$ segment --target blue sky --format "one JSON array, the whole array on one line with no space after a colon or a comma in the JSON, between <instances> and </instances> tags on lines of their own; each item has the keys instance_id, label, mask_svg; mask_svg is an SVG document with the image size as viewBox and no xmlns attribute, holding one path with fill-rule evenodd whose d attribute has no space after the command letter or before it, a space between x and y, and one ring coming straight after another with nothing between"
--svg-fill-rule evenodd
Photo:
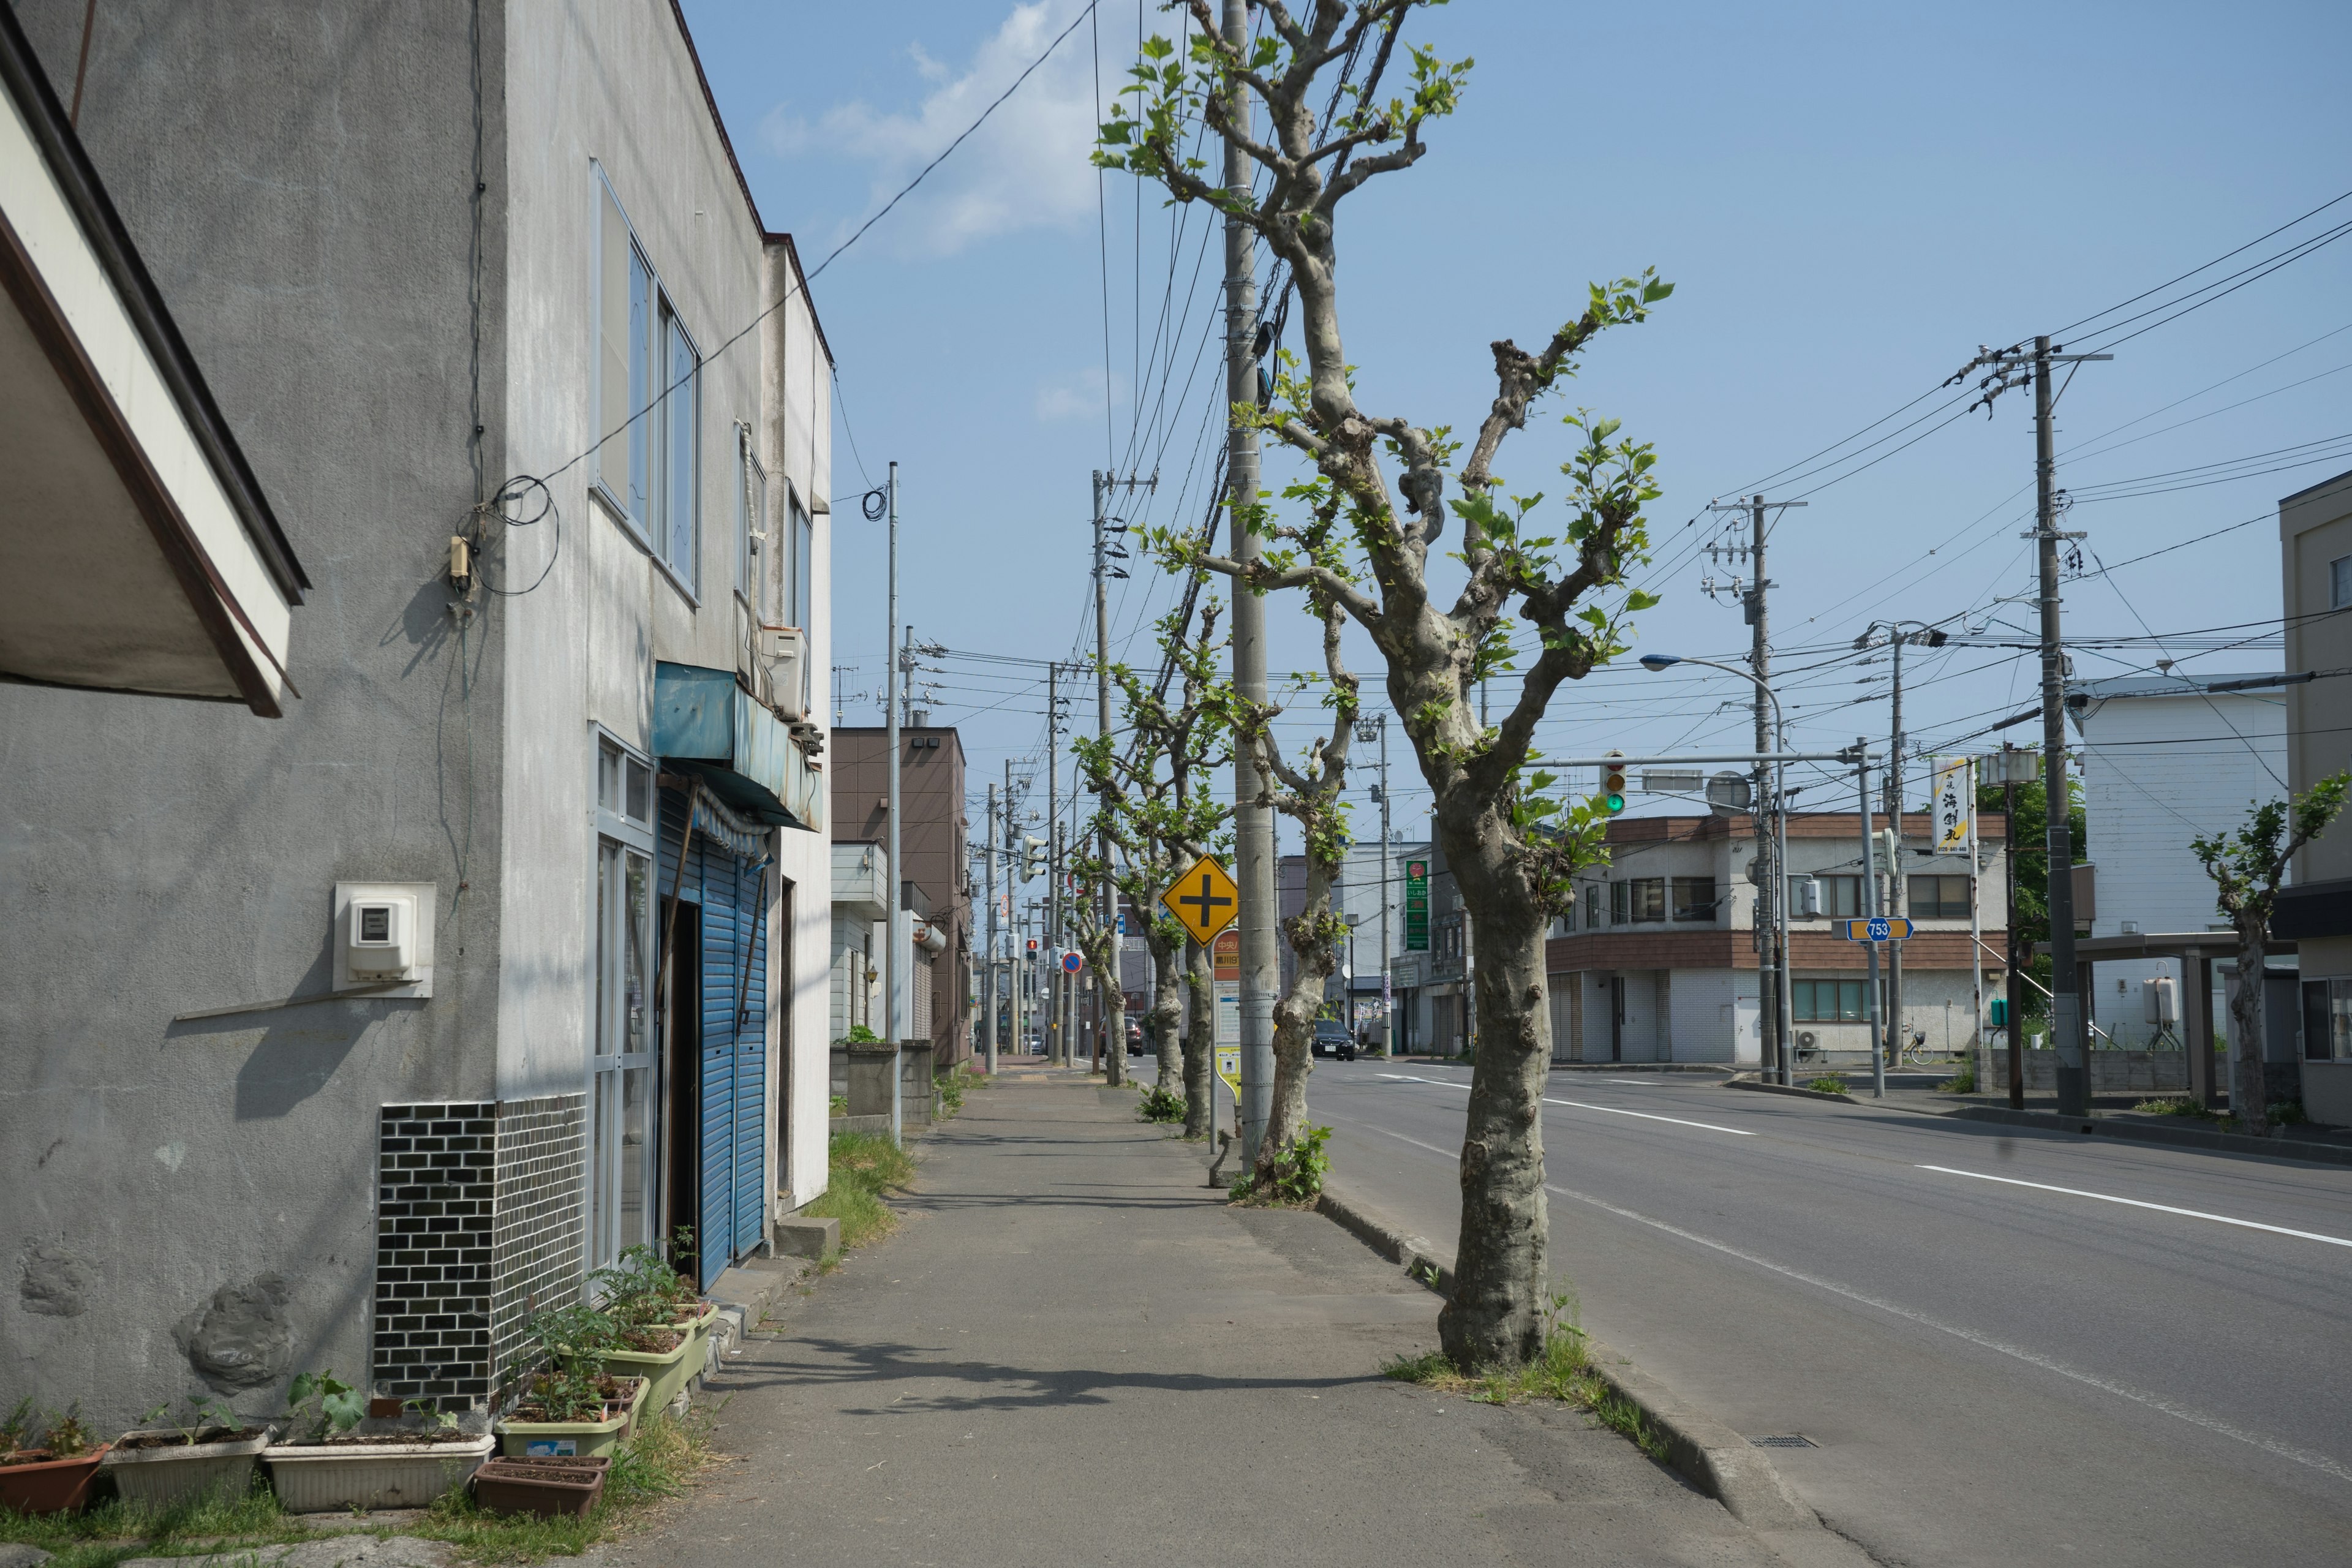
<instances>
[{"instance_id":1,"label":"blue sky","mask_svg":"<svg viewBox=\"0 0 2352 1568\"><path fill-rule=\"evenodd\" d=\"M1517 489L1560 489L1561 411L1586 404L1657 446L1666 495L1653 510L1663 605L1642 617L1637 647L1733 658L1747 648L1738 605L1702 593L1709 523L1685 520L1927 393L1976 352L2103 310L2352 189L2351 9L2337 5L1601 7L1460 0L1418 19L1412 36L1476 63L1464 104L1416 169L1366 188L1342 210L1343 325L1366 407L1466 426L1491 395L1488 342L1538 342L1575 310L1586 282L1655 266L1678 289L1650 323L1603 340L1578 382L1507 445L1498 468ZM1120 175L1097 183L1084 159L1097 89L1113 90L1138 37L1138 5L1108 0L982 129L813 286L839 369L835 488L850 495L901 463L903 611L920 637L959 651L1050 658L1092 644L1087 551L1090 469L1158 467L1162 486L1133 516L1202 516L1218 374L1201 348L1219 256L1193 270L1204 214L1171 212ZM1081 10L1081 0L865 5L686 0L685 11L762 214L815 264L954 136ZM2084 368L2060 405L2061 482L2083 489L2088 563L2120 562L2274 510L2276 498L2352 467L2352 441L2310 447L2317 464L2092 505L2090 487L2352 435L2352 241L2316 252ZM2030 401L2014 395L1843 479L1838 468L1764 487L1808 498L1773 533L1774 627L1798 740L1832 745L1887 729L1884 661L1860 665L1849 644L1874 616L1935 620L1972 609L2030 626L2032 608L1994 603L2029 588ZM2067 587L2070 632L2180 634L2278 616L2276 527L2265 521ZM1554 754L1745 742L1731 678L1649 676L1628 665L1562 691L1541 734ZM1022 668L951 657L936 677L935 721L962 725L976 786L1042 744L1042 696ZM1907 727L1915 736L1958 735L2030 700L2034 667L1999 650L1919 650L1906 661ZM878 722L884 614L881 538L848 503L836 510L835 603L848 723ZM1143 566L1115 595L1118 642L1170 600L1171 584ZM2189 669L2277 668L2276 645L2212 652L2166 643ZM1276 601L1277 669L1313 658L1308 623ZM2152 649L2079 659L2085 676L2145 669ZM2352 201L2233 264L2352 215ZM1401 755L1400 813L1425 800Z\"/></svg>"}]
</instances>

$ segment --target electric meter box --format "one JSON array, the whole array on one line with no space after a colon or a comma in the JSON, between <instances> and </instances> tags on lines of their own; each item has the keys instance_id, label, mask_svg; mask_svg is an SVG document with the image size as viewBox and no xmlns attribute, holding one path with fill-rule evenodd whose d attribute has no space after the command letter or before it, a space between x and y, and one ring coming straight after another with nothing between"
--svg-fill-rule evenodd
<instances>
[{"instance_id":1,"label":"electric meter box","mask_svg":"<svg viewBox=\"0 0 2352 1568\"><path fill-rule=\"evenodd\" d=\"M335 991L362 990L384 997L429 997L432 994L433 952L437 889L436 883L337 882L331 909Z\"/></svg>"},{"instance_id":2,"label":"electric meter box","mask_svg":"<svg viewBox=\"0 0 2352 1568\"><path fill-rule=\"evenodd\" d=\"M1794 879L1790 885L1792 897L1792 912L1799 918L1819 918L1822 913L1822 886L1816 878L1807 877Z\"/></svg>"}]
</instances>

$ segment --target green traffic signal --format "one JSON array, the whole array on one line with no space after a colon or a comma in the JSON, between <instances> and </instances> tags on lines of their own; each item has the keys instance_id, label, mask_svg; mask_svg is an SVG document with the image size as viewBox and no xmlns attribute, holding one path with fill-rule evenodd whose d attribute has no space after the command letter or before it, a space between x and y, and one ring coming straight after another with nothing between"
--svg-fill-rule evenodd
<instances>
[{"instance_id":1,"label":"green traffic signal","mask_svg":"<svg viewBox=\"0 0 2352 1568\"><path fill-rule=\"evenodd\" d=\"M1603 796L1603 803L1608 813L1612 816L1622 814L1626 805L1626 799L1622 795L1612 793Z\"/></svg>"}]
</instances>

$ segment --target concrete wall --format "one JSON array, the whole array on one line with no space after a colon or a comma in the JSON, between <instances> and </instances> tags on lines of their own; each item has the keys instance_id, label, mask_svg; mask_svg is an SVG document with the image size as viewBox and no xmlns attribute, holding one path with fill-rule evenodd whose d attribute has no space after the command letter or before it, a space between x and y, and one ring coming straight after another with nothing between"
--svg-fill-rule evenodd
<instances>
[{"instance_id":1,"label":"concrete wall","mask_svg":"<svg viewBox=\"0 0 2352 1568\"><path fill-rule=\"evenodd\" d=\"M220 1389L248 1411L277 1410L288 1374L304 1366L367 1367L376 1109L385 1101L490 1098L504 967L506 633L496 617L458 641L441 578L448 535L474 500L468 297L474 108L467 8L414 1L360 7L289 7L273 0L114 0L98 8L79 131L316 588L294 615L290 670L303 696L276 722L225 706L0 687L0 1109L1 1401L81 1402L94 1426L110 1433L159 1400ZM174 1024L175 1014L328 989L330 895L339 878L433 882L440 913L431 1001L352 1000ZM16 13L69 94L86 8L77 0L20 0ZM504 223L486 208L482 376L493 397L505 372ZM487 79L504 76L500 8L482 8ZM496 90L483 105L488 159L502 163L506 111ZM494 411L482 462L494 476L511 462ZM240 1335L257 1356L237 1367L218 1353Z\"/></svg>"}]
</instances>

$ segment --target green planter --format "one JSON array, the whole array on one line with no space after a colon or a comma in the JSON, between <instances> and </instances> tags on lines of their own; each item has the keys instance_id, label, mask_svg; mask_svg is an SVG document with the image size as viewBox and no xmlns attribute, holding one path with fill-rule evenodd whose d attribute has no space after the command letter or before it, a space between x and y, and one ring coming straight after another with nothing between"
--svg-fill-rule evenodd
<instances>
[{"instance_id":1,"label":"green planter","mask_svg":"<svg viewBox=\"0 0 2352 1568\"><path fill-rule=\"evenodd\" d=\"M670 1325L682 1334L679 1344L667 1352L602 1352L593 1358L597 1369L607 1376L644 1378L649 1385L642 1407L647 1414L667 1410L708 1364L709 1335L717 1320L717 1308L708 1303L697 1303L698 1317L688 1322Z\"/></svg>"},{"instance_id":2,"label":"green planter","mask_svg":"<svg viewBox=\"0 0 2352 1568\"><path fill-rule=\"evenodd\" d=\"M635 1421L647 1398L648 1381L640 1375L628 1378L633 1386L625 1404L607 1405L605 1419L591 1422L539 1422L503 1417L496 1424L503 1455L514 1458L583 1458L613 1456L633 1433Z\"/></svg>"}]
</instances>

